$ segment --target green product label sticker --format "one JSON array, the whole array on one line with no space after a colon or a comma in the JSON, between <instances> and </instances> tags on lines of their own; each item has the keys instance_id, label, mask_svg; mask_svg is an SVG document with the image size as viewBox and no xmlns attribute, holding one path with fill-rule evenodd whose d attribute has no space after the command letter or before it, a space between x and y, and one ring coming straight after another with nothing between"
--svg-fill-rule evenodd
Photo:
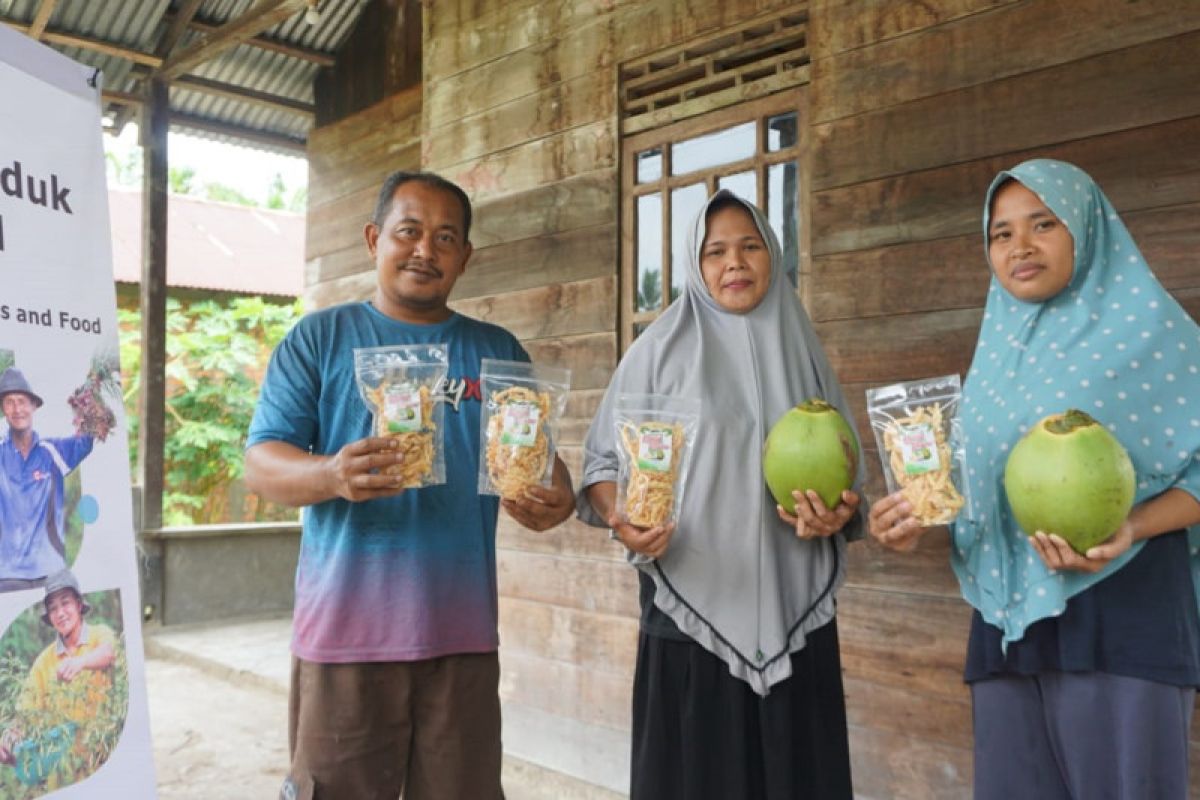
<instances>
[{"instance_id":1,"label":"green product label sticker","mask_svg":"<svg viewBox=\"0 0 1200 800\"><path fill-rule=\"evenodd\" d=\"M505 445L514 445L522 447L532 447L535 443L537 437L540 409L536 404L527 402L513 402L504 404L502 411L502 420L500 442Z\"/></svg>"},{"instance_id":2,"label":"green product label sticker","mask_svg":"<svg viewBox=\"0 0 1200 800\"><path fill-rule=\"evenodd\" d=\"M900 446L906 475L918 475L939 470L941 466L936 436L932 426L925 423L900 427L898 439Z\"/></svg>"},{"instance_id":3,"label":"green product label sticker","mask_svg":"<svg viewBox=\"0 0 1200 800\"><path fill-rule=\"evenodd\" d=\"M641 426L638 430L638 468L644 471L659 472L667 472L671 469L673 449L673 434L670 429L651 426Z\"/></svg>"},{"instance_id":4,"label":"green product label sticker","mask_svg":"<svg viewBox=\"0 0 1200 800\"><path fill-rule=\"evenodd\" d=\"M384 395L384 406L383 411L386 422L387 431L391 433L402 433L417 432L422 429L421 408L421 393L410 386L388 388Z\"/></svg>"}]
</instances>

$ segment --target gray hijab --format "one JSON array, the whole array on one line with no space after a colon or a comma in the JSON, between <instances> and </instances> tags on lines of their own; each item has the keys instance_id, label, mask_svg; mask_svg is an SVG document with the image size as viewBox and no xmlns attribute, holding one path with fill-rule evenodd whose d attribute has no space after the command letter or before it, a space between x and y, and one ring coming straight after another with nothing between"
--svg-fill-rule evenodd
<instances>
[{"instance_id":1,"label":"gray hijab","mask_svg":"<svg viewBox=\"0 0 1200 800\"><path fill-rule=\"evenodd\" d=\"M803 649L807 634L834 618L834 592L845 580L845 541L861 536L864 508L839 536L803 541L779 518L762 476L761 452L769 428L786 410L810 397L822 397L852 421L850 411L803 308L785 274L781 249L764 215L724 189L710 198L690 229L687 242L685 291L633 344L616 369L585 442L583 473L577 506L581 520L605 528L583 493L589 485L618 479L618 460L612 414L617 394L648 393L696 399L702 402L702 415L676 530L667 552L655 562L630 553L630 561L655 581L654 604L672 619L681 631L726 662L732 675L747 682L760 696L791 675L790 653ZM749 211L770 251L772 268L768 291L758 306L744 315L725 311L710 295L702 278L699 255L706 233L706 212L721 198L733 198ZM861 463L855 488L860 494L864 476Z\"/></svg>"}]
</instances>

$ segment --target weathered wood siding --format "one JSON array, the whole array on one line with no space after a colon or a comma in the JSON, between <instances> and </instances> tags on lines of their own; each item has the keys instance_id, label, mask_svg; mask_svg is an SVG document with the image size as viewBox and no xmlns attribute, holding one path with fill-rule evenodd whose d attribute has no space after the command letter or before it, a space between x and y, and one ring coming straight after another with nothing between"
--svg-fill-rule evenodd
<instances>
[{"instance_id":1,"label":"weathered wood siding","mask_svg":"<svg viewBox=\"0 0 1200 800\"><path fill-rule=\"evenodd\" d=\"M577 476L582 438L618 357L617 323L620 197L616 67L622 62L788 5L777 0L606 2L591 0L451 0L426 12L424 47L425 122L423 164L463 185L476 203L475 257L454 293L455 308L508 326L523 339L534 358L573 368L573 391L562 438L565 460ZM637 633L637 577L605 533L573 521L549 533L534 535L502 516L498 553L506 749L519 757L617 790L627 787L631 688Z\"/></svg>"},{"instance_id":2,"label":"weathered wood siding","mask_svg":"<svg viewBox=\"0 0 1200 800\"><path fill-rule=\"evenodd\" d=\"M310 310L346 301L367 299L374 292L375 277L362 230L372 215L380 187L387 174L399 169L415 170L420 168L422 88L418 85L384 99L370 108L310 132L308 147L309 174L306 237L305 307Z\"/></svg>"},{"instance_id":3,"label":"weathered wood siding","mask_svg":"<svg viewBox=\"0 0 1200 800\"><path fill-rule=\"evenodd\" d=\"M320 70L314 80L315 126L320 128L345 119L419 83L421 78L422 54L421 0L369 0L352 32L343 44L334 67Z\"/></svg>"},{"instance_id":4,"label":"weathered wood siding","mask_svg":"<svg viewBox=\"0 0 1200 800\"><path fill-rule=\"evenodd\" d=\"M1200 6L1180 0L945 0L812 0L809 7L811 66L808 140L812 143L812 262L804 291L825 345L857 409L864 442L871 443L863 409L865 388L896 380L966 371L988 282L979 232L981 195L996 170L1033 154L1072 159L1097 177L1126 219L1158 274L1194 314L1200 311L1200 271L1193 256L1200 244L1200 59ZM424 5L423 89L407 91L312 134L308 300L316 306L369 295L374 283L360 233L380 178L389 169L421 166L460 182L476 202L475 255L451 298L456 309L513 329L537 360L572 367L574 380L562 440L564 458L577 476L583 435L617 359L619 168L617 68L620 63L760 15L807 5L776 0L442 0ZM630 695L636 637L636 576L603 533L572 521L546 534L527 532L502 515L498 552L506 749L519 757L613 789L626 786ZM968 615L947 564L947 542L934 537L912 556L896 556L867 543L853 546L850 580L839 605L856 789L861 798L957 798L970 796L970 701L960 679ZM871 450L873 495L881 494L876 454Z\"/></svg>"},{"instance_id":5,"label":"weathered wood siding","mask_svg":"<svg viewBox=\"0 0 1200 800\"><path fill-rule=\"evenodd\" d=\"M864 389L889 382L955 372L965 374L978 328L988 280L980 229L983 192L998 169L1040 155L1078 163L1098 180L1122 214L1159 277L1195 316L1200 310L1200 204L1200 59L1200 7L1175 0L1042 0L1035 2L960 0L935 4L885 0L813 0L810 12L813 228L811 312L839 376L856 405L864 443L874 444L866 422ZM923 543L915 558L891 554L870 543L854 546L849 581L839 606L856 790L863 797L956 798L968 796L972 772L969 694L960 680L969 616L949 569L945 536ZM868 452L877 494L881 488L877 453ZM1193 749L1193 775L1200 773L1200 751Z\"/></svg>"}]
</instances>

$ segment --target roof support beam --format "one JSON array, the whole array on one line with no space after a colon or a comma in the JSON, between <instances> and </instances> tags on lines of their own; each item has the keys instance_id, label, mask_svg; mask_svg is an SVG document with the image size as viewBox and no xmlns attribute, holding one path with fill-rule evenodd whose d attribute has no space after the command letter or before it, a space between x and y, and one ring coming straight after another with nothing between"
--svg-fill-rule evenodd
<instances>
[{"instance_id":1,"label":"roof support beam","mask_svg":"<svg viewBox=\"0 0 1200 800\"><path fill-rule=\"evenodd\" d=\"M105 103L116 103L135 110L141 106L143 102L143 98L139 95L132 93L105 89L102 92L102 98Z\"/></svg>"},{"instance_id":2,"label":"roof support beam","mask_svg":"<svg viewBox=\"0 0 1200 800\"><path fill-rule=\"evenodd\" d=\"M191 75L185 75L173 80L170 85L174 87L222 97L242 102L246 102L277 110L312 118L315 114L315 109L312 104L237 85ZM134 68L132 74L140 79L143 84L152 75L143 68Z\"/></svg>"},{"instance_id":3,"label":"roof support beam","mask_svg":"<svg viewBox=\"0 0 1200 800\"><path fill-rule=\"evenodd\" d=\"M163 59L152 54L142 52L101 40L51 30L42 32L40 40L47 43L76 47L106 54L132 61L138 64L154 68L161 66ZM33 37L32 26L8 21L4 21L9 27Z\"/></svg>"},{"instance_id":4,"label":"roof support beam","mask_svg":"<svg viewBox=\"0 0 1200 800\"><path fill-rule=\"evenodd\" d=\"M315 108L310 104L292 100L267 93L194 76L182 76L173 80L172 85L178 88L201 92L239 101L247 102L274 109L313 118L315 114Z\"/></svg>"},{"instance_id":5,"label":"roof support beam","mask_svg":"<svg viewBox=\"0 0 1200 800\"><path fill-rule=\"evenodd\" d=\"M259 0L259 2L241 16L223 25L209 36L204 37L201 41L181 52L168 58L155 75L161 79L171 80L214 58L226 50L254 37L266 29L292 16L306 5L305 0Z\"/></svg>"},{"instance_id":6,"label":"roof support beam","mask_svg":"<svg viewBox=\"0 0 1200 800\"><path fill-rule=\"evenodd\" d=\"M42 0L29 27L28 35L36 40L41 39L50 18L57 4L58 0Z\"/></svg>"},{"instance_id":7,"label":"roof support beam","mask_svg":"<svg viewBox=\"0 0 1200 800\"><path fill-rule=\"evenodd\" d=\"M185 0L182 6L172 19L170 25L155 49L156 54L164 58L170 55L172 51L188 27L204 0Z\"/></svg>"},{"instance_id":8,"label":"roof support beam","mask_svg":"<svg viewBox=\"0 0 1200 800\"><path fill-rule=\"evenodd\" d=\"M138 432L138 470L142 504L142 528L156 529L162 527L164 474L166 323L167 282L168 106L168 87L164 81L152 80L148 84L139 133L143 150L143 259L140 289L142 369L140 392L141 421Z\"/></svg>"},{"instance_id":9,"label":"roof support beam","mask_svg":"<svg viewBox=\"0 0 1200 800\"><path fill-rule=\"evenodd\" d=\"M144 558L139 574L143 614L161 618L163 599L163 550L161 542L145 541L143 531L162 528L164 487L166 320L167 291L168 87L163 81L150 81L147 88L143 119L139 130L143 153L142 229L142 267L139 303L141 314L141 356L142 372L139 394L141 417L138 433L138 472L135 513L139 543Z\"/></svg>"},{"instance_id":10,"label":"roof support beam","mask_svg":"<svg viewBox=\"0 0 1200 800\"><path fill-rule=\"evenodd\" d=\"M287 56L308 61L323 67L333 67L336 63L336 58L328 53L281 42L263 35L246 40L243 44L278 53ZM189 24L189 28L205 33L211 33L219 30L219 26L194 18Z\"/></svg>"},{"instance_id":11,"label":"roof support beam","mask_svg":"<svg viewBox=\"0 0 1200 800\"><path fill-rule=\"evenodd\" d=\"M306 154L306 141L282 135L267 133L231 124L172 111L169 116L172 123L182 126L255 144L271 150L282 151L302 156ZM144 104L144 98L133 93L104 90L103 95L104 101L123 105L127 108L123 113L133 114ZM114 134L120 133L114 128L109 131Z\"/></svg>"},{"instance_id":12,"label":"roof support beam","mask_svg":"<svg viewBox=\"0 0 1200 800\"><path fill-rule=\"evenodd\" d=\"M157 68L163 63L164 58L159 55L139 51L102 40L70 34L54 30L47 30L42 32L41 41L99 52L132 61L141 65ZM242 44L316 64L323 67L333 66L336 62L335 57L323 52L288 44L263 36L246 39ZM207 33L218 31L220 26L194 19L189 23L188 28ZM15 30L30 35L30 25L7 20L0 20ZM176 15L168 14L167 18L174 19Z\"/></svg>"}]
</instances>

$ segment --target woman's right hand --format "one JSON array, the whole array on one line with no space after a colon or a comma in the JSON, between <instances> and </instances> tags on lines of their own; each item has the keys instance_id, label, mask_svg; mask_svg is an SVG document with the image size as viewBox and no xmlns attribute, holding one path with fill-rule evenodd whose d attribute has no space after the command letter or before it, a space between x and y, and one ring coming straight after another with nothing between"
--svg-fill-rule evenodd
<instances>
[{"instance_id":1,"label":"woman's right hand","mask_svg":"<svg viewBox=\"0 0 1200 800\"><path fill-rule=\"evenodd\" d=\"M674 522L649 528L641 528L622 521L619 516L614 513L605 520L622 544L632 552L656 559L662 556L667 549L675 528Z\"/></svg>"},{"instance_id":2,"label":"woman's right hand","mask_svg":"<svg viewBox=\"0 0 1200 800\"><path fill-rule=\"evenodd\" d=\"M920 538L926 530L912 514L912 508L902 492L898 491L872 504L868 518L870 534L883 546L901 552L912 552L916 547Z\"/></svg>"}]
</instances>

